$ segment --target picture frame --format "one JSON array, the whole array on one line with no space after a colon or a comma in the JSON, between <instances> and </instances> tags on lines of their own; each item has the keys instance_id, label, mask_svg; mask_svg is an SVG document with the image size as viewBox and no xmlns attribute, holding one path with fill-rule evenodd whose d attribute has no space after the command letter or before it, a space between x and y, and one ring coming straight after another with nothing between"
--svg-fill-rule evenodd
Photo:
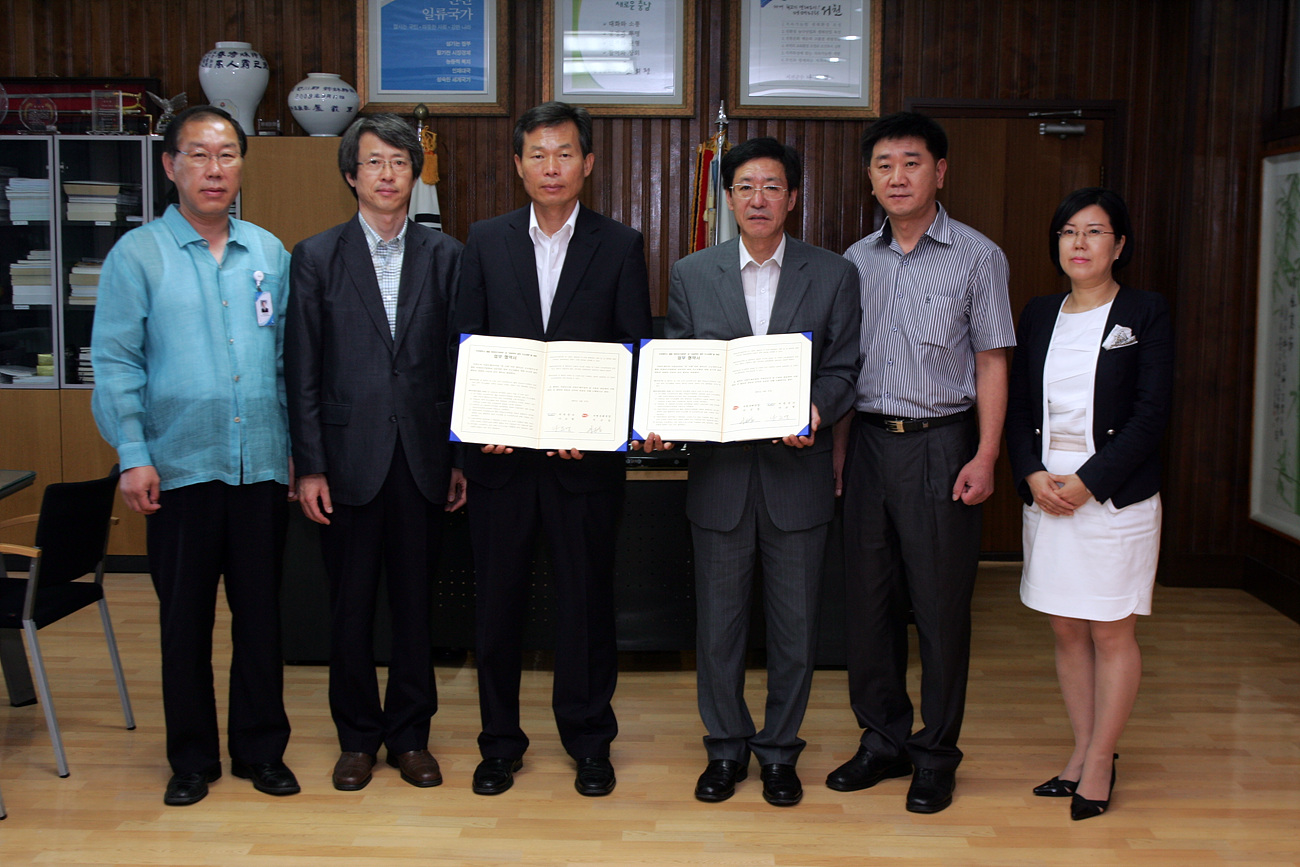
<instances>
[{"instance_id":1,"label":"picture frame","mask_svg":"<svg viewBox=\"0 0 1300 867\"><path fill-rule=\"evenodd\" d=\"M357 90L361 103L360 114L384 111L408 114L422 102L433 115L508 115L508 0L357 0Z\"/></svg>"},{"instance_id":2,"label":"picture frame","mask_svg":"<svg viewBox=\"0 0 1300 867\"><path fill-rule=\"evenodd\" d=\"M1257 324L1251 460L1250 520L1300 542L1300 147L1266 155L1262 161L1261 207Z\"/></svg>"},{"instance_id":3,"label":"picture frame","mask_svg":"<svg viewBox=\"0 0 1300 867\"><path fill-rule=\"evenodd\" d=\"M581 105L595 116L695 116L695 0L545 0L543 27L549 55L543 78L543 97Z\"/></svg>"},{"instance_id":4,"label":"picture frame","mask_svg":"<svg viewBox=\"0 0 1300 867\"><path fill-rule=\"evenodd\" d=\"M739 23L731 28L730 51L736 63L728 87L728 114L733 117L794 118L872 118L880 115L882 0L811 2L807 0L742 0L738 6Z\"/></svg>"}]
</instances>

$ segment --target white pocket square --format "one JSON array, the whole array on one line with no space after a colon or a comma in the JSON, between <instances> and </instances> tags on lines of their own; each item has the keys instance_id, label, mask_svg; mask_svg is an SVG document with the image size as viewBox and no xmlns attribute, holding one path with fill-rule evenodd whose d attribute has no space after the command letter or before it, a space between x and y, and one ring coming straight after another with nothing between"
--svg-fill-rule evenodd
<instances>
[{"instance_id":1,"label":"white pocket square","mask_svg":"<svg viewBox=\"0 0 1300 867\"><path fill-rule=\"evenodd\" d=\"M1103 342L1101 347L1108 350L1136 344L1138 341L1134 336L1131 329L1125 326L1116 324Z\"/></svg>"}]
</instances>

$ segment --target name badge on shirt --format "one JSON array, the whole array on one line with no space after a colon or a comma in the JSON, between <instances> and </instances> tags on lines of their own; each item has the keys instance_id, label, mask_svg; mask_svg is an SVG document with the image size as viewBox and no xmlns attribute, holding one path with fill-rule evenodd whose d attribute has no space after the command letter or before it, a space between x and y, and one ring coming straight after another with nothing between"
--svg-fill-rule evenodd
<instances>
[{"instance_id":1,"label":"name badge on shirt","mask_svg":"<svg viewBox=\"0 0 1300 867\"><path fill-rule=\"evenodd\" d=\"M261 289L262 282L265 278L264 272L258 269L253 275L255 282L257 324L264 327L274 325L275 319L271 294L267 291Z\"/></svg>"}]
</instances>

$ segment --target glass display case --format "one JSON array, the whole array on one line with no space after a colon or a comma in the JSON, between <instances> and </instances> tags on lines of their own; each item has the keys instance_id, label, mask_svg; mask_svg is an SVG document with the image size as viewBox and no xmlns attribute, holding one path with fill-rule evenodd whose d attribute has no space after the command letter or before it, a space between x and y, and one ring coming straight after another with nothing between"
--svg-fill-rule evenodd
<instances>
[{"instance_id":1,"label":"glass display case","mask_svg":"<svg viewBox=\"0 0 1300 867\"><path fill-rule=\"evenodd\" d=\"M52 190L55 182L52 136L0 135L0 238L0 388L56 388L58 384L57 248Z\"/></svg>"},{"instance_id":2,"label":"glass display case","mask_svg":"<svg viewBox=\"0 0 1300 867\"><path fill-rule=\"evenodd\" d=\"M90 343L100 270L109 250L124 233L152 218L151 175L148 161L152 153L149 136L72 135L55 137L59 189L55 193L59 231L57 263L60 286L60 313L62 324L62 386L93 386L94 379L90 361Z\"/></svg>"},{"instance_id":3,"label":"glass display case","mask_svg":"<svg viewBox=\"0 0 1300 867\"><path fill-rule=\"evenodd\" d=\"M124 233L162 213L173 194L160 165L161 137L137 135L55 135L0 135L0 315L0 388L93 387L89 353L100 269L109 250Z\"/></svg>"}]
</instances>

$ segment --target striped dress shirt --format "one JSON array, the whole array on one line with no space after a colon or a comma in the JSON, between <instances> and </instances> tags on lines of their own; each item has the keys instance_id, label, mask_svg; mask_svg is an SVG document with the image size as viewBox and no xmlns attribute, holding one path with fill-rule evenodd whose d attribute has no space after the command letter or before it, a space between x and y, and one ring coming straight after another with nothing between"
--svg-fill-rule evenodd
<instances>
[{"instance_id":1,"label":"striped dress shirt","mask_svg":"<svg viewBox=\"0 0 1300 867\"><path fill-rule=\"evenodd\" d=\"M395 336L396 311L398 300L404 254L404 239L409 221L403 221L402 228L393 239L386 241L371 227L358 212L358 217L366 237L375 271L384 307L390 327L390 336Z\"/></svg>"},{"instance_id":2,"label":"striped dress shirt","mask_svg":"<svg viewBox=\"0 0 1300 867\"><path fill-rule=\"evenodd\" d=\"M844 254L859 269L863 316L860 343L863 364L857 383L856 410L906 418L932 418L962 412L975 404L975 353L1016 345L1008 295L1008 263L1002 251L988 238L966 225L950 218L939 204L936 217L912 251L905 254L892 236L888 219L882 228L852 245Z\"/></svg>"}]
</instances>

